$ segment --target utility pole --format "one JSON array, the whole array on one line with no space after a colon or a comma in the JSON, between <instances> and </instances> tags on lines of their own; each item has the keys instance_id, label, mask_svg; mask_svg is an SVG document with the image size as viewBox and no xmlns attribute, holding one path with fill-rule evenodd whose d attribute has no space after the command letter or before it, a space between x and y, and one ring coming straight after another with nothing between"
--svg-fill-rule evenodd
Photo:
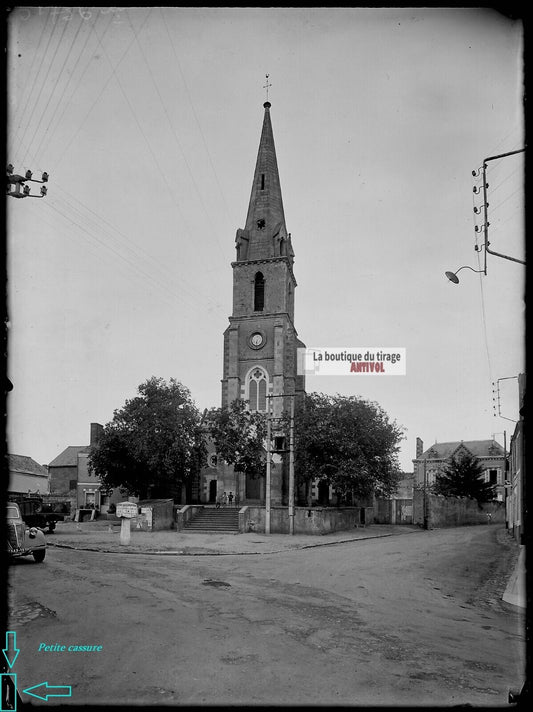
<instances>
[{"instance_id":1,"label":"utility pole","mask_svg":"<svg viewBox=\"0 0 533 712\"><path fill-rule=\"evenodd\" d=\"M24 176L14 173L14 168L12 164L7 165L7 195L16 198L27 198L25 197L41 198L45 197L47 193L47 189L45 185L49 178L48 173L44 172L43 171L41 180L34 179L32 171L27 170ZM27 181L41 183L40 195L31 195L31 189L26 183Z\"/></svg>"},{"instance_id":2,"label":"utility pole","mask_svg":"<svg viewBox=\"0 0 533 712\"><path fill-rule=\"evenodd\" d=\"M424 458L423 481L423 527L426 531L428 528L428 524L427 501L427 460L428 459Z\"/></svg>"},{"instance_id":3,"label":"utility pole","mask_svg":"<svg viewBox=\"0 0 533 712\"><path fill-rule=\"evenodd\" d=\"M502 432L498 433L492 433L492 437L494 441L496 434L503 434L504 463L503 470L503 489L504 501L505 517L505 521L506 531L508 528L507 501L508 493L508 481L507 477L509 465L507 454L507 444L506 429Z\"/></svg>"},{"instance_id":4,"label":"utility pole","mask_svg":"<svg viewBox=\"0 0 533 712\"><path fill-rule=\"evenodd\" d=\"M266 451L267 455L266 472L265 516L265 533L270 535L271 523L271 421L270 399L279 397L284 398L291 397L290 418L289 443L289 493L288 497L289 531L292 536L294 533L294 420L295 398L295 394L273 394L267 396L267 444ZM286 452L285 448L282 452Z\"/></svg>"},{"instance_id":5,"label":"utility pole","mask_svg":"<svg viewBox=\"0 0 533 712\"><path fill-rule=\"evenodd\" d=\"M504 499L505 521L505 528L507 532L509 525L509 519L507 511L507 484L508 480L507 477L509 465L507 454L506 435L506 431L504 431L504 458L505 456L504 465L503 481L504 485Z\"/></svg>"},{"instance_id":6,"label":"utility pole","mask_svg":"<svg viewBox=\"0 0 533 712\"><path fill-rule=\"evenodd\" d=\"M266 482L265 505L265 534L270 534L271 530L271 430L270 397L267 397L267 438L266 455L267 459L266 466Z\"/></svg>"},{"instance_id":7,"label":"utility pole","mask_svg":"<svg viewBox=\"0 0 533 712\"><path fill-rule=\"evenodd\" d=\"M294 395L291 395L290 427L289 446L289 533L294 536L294 409L295 405L294 400Z\"/></svg>"}]
</instances>

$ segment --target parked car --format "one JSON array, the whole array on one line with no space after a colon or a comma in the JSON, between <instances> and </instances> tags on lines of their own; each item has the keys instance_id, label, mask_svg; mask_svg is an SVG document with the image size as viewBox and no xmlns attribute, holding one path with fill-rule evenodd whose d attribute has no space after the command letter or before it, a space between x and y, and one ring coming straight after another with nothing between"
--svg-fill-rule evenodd
<instances>
[{"instance_id":1,"label":"parked car","mask_svg":"<svg viewBox=\"0 0 533 712\"><path fill-rule=\"evenodd\" d=\"M10 496L10 501L17 503L19 507L21 514L26 524L31 527L36 527L43 530L48 529L49 532L53 532L58 521L63 521L68 518L69 512L69 503L50 503L44 502L42 497L31 495Z\"/></svg>"},{"instance_id":2,"label":"parked car","mask_svg":"<svg viewBox=\"0 0 533 712\"><path fill-rule=\"evenodd\" d=\"M9 502L7 505L6 517L7 529L7 552L9 556L14 557L28 556L32 555L36 563L40 563L45 559L46 551L46 542L44 533L39 529L35 527L28 527L22 517L20 509L17 503Z\"/></svg>"}]
</instances>

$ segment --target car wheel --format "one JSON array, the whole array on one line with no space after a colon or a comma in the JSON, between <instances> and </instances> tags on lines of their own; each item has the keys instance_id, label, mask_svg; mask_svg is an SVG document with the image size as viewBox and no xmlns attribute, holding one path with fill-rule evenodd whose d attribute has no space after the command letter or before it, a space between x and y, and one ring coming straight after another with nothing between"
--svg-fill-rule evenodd
<instances>
[{"instance_id":1,"label":"car wheel","mask_svg":"<svg viewBox=\"0 0 533 712\"><path fill-rule=\"evenodd\" d=\"M44 561L46 553L46 549L42 549L31 552L36 563L40 563Z\"/></svg>"}]
</instances>

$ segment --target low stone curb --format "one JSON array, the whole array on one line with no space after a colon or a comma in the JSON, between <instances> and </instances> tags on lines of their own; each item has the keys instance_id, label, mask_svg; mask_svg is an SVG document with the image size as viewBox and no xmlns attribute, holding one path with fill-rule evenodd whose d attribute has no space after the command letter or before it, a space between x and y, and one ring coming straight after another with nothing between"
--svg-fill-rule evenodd
<instances>
[{"instance_id":1,"label":"low stone curb","mask_svg":"<svg viewBox=\"0 0 533 712\"><path fill-rule=\"evenodd\" d=\"M356 542L372 539L395 536L391 533L382 533L368 536L339 540L328 542L319 542L311 544L303 544L276 550L262 551L235 551L225 552L209 550L205 551L166 551L148 550L144 551L123 549L113 549L97 548L86 546L79 547L68 544L63 544L50 541L49 546L79 551L86 551L99 553L116 554L143 555L176 556L250 556L276 554L293 551ZM409 531L404 534L413 533L413 531Z\"/></svg>"}]
</instances>

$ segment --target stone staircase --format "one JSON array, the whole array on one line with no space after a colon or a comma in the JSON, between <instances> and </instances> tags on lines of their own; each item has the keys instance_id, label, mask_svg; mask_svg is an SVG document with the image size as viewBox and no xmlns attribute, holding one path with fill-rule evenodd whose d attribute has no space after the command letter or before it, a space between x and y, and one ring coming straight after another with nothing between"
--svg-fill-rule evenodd
<instances>
[{"instance_id":1,"label":"stone staircase","mask_svg":"<svg viewBox=\"0 0 533 712\"><path fill-rule=\"evenodd\" d=\"M209 533L220 533L239 534L238 517L239 507L205 507L184 525L184 531L188 532Z\"/></svg>"}]
</instances>

